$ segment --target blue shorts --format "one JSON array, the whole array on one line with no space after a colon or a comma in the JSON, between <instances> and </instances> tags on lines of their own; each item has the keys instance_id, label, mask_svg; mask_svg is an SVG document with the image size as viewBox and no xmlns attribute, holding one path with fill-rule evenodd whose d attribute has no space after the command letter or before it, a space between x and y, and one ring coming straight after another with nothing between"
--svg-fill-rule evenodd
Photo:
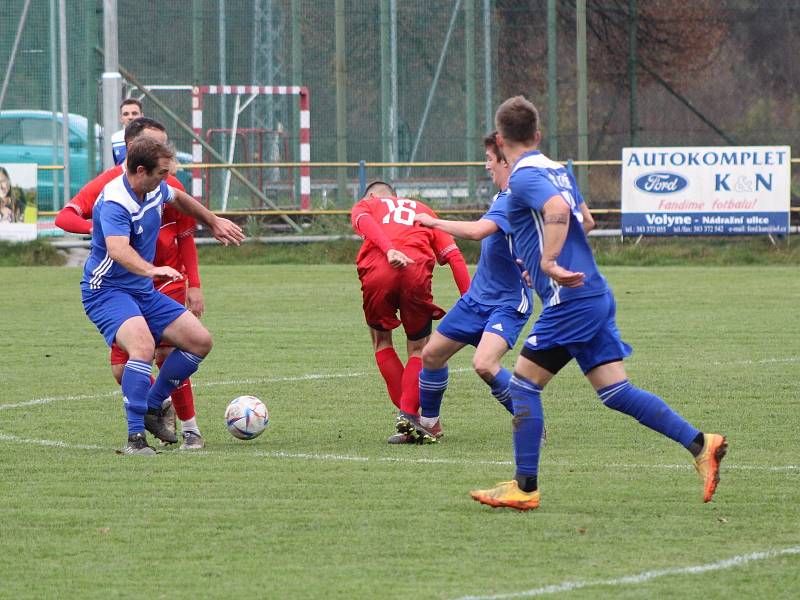
<instances>
[{"instance_id":1,"label":"blue shorts","mask_svg":"<svg viewBox=\"0 0 800 600\"><path fill-rule=\"evenodd\" d=\"M101 333L110 347L114 341L119 327L130 318L143 315L157 346L165 328L183 314L187 309L176 301L154 289L146 292L131 292L113 288L95 290L82 290L82 299L85 312Z\"/></svg>"},{"instance_id":2,"label":"blue shorts","mask_svg":"<svg viewBox=\"0 0 800 600\"><path fill-rule=\"evenodd\" d=\"M602 364L621 360L632 353L632 348L622 340L615 321L616 302L610 289L606 294L571 300L561 304L545 308L535 323L529 337L525 343L525 347L531 350L538 351L562 347L575 359L584 373Z\"/></svg>"},{"instance_id":3,"label":"blue shorts","mask_svg":"<svg viewBox=\"0 0 800 600\"><path fill-rule=\"evenodd\" d=\"M462 298L448 311L436 330L441 334L453 340L474 346L478 345L484 332L494 333L504 338L510 349L514 346L522 329L528 321L528 315L520 313L513 307L503 305L497 306L487 305L467 301Z\"/></svg>"}]
</instances>

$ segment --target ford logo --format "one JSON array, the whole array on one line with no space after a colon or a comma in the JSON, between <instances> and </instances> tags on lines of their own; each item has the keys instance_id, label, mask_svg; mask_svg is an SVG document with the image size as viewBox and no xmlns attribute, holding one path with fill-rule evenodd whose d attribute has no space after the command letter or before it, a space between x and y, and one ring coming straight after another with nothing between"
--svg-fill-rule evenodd
<instances>
[{"instance_id":1,"label":"ford logo","mask_svg":"<svg viewBox=\"0 0 800 600\"><path fill-rule=\"evenodd\" d=\"M667 194L677 192L684 189L688 186L688 180L682 176L674 173L664 172L653 172L638 177L635 181L635 187L644 192L658 194Z\"/></svg>"}]
</instances>

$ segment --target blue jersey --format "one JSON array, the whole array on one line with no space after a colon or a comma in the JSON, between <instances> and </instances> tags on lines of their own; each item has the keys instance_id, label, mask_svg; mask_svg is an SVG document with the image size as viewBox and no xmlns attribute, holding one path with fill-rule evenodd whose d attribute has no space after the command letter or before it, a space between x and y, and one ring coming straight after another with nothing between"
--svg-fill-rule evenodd
<instances>
[{"instance_id":1,"label":"blue jersey","mask_svg":"<svg viewBox=\"0 0 800 600\"><path fill-rule=\"evenodd\" d=\"M106 236L124 236L129 238L131 247L145 260L152 263L155 256L157 238L161 227L162 207L165 202L172 202L175 190L163 182L139 202L124 173L105 186L93 209L93 228L90 254L85 264L81 287L84 292L108 288L115 288L133 292L153 290L152 278L132 273L111 259L107 251Z\"/></svg>"},{"instance_id":2,"label":"blue jersey","mask_svg":"<svg viewBox=\"0 0 800 600\"><path fill-rule=\"evenodd\" d=\"M529 315L532 309L531 294L530 290L521 278L521 268L516 264L510 236L511 232L507 215L509 195L505 190L496 195L491 206L481 218L493 221L499 230L481 240L481 250L478 265L465 299L485 305L497 306L502 305L509 306L525 315Z\"/></svg>"},{"instance_id":3,"label":"blue jersey","mask_svg":"<svg viewBox=\"0 0 800 600\"><path fill-rule=\"evenodd\" d=\"M112 154L115 165L120 165L125 161L127 149L124 137L125 130L123 129L112 134L111 142L112 146Z\"/></svg>"},{"instance_id":4,"label":"blue jersey","mask_svg":"<svg viewBox=\"0 0 800 600\"><path fill-rule=\"evenodd\" d=\"M510 195L508 216L516 249L529 272L535 289L545 307L556 305L571 299L605 294L608 288L605 279L599 272L583 228L583 218L580 207L583 201L574 179L564 166L547 158L537 150L524 154L515 164L509 180ZM567 236L556 263L569 271L585 273L584 285L576 288L562 287L542 272L540 265L543 243L543 206L552 196L562 196L571 209Z\"/></svg>"}]
</instances>

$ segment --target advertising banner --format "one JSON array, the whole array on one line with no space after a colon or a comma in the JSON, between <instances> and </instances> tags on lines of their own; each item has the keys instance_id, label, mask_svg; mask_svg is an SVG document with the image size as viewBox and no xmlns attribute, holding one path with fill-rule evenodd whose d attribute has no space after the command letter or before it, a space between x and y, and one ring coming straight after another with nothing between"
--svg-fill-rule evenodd
<instances>
[{"instance_id":1,"label":"advertising banner","mask_svg":"<svg viewBox=\"0 0 800 600\"><path fill-rule=\"evenodd\" d=\"M37 238L37 164L5 163L0 165L0 240L23 241L31 240Z\"/></svg>"},{"instance_id":2,"label":"advertising banner","mask_svg":"<svg viewBox=\"0 0 800 600\"><path fill-rule=\"evenodd\" d=\"M724 235L787 234L789 230L790 186L790 146L759 146L755 147L700 147L624 148L622 156L621 199L623 235Z\"/></svg>"}]
</instances>

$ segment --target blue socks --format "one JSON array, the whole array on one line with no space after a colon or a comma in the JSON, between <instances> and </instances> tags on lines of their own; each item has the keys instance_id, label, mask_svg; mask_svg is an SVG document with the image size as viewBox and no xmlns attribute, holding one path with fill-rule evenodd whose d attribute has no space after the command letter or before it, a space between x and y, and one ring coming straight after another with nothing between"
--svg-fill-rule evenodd
<instances>
[{"instance_id":1,"label":"blue socks","mask_svg":"<svg viewBox=\"0 0 800 600\"><path fill-rule=\"evenodd\" d=\"M635 418L643 425L656 431L679 443L688 449L700 432L674 411L660 398L648 392L635 387L627 380L597 390L597 394L606 406Z\"/></svg>"},{"instance_id":2,"label":"blue socks","mask_svg":"<svg viewBox=\"0 0 800 600\"><path fill-rule=\"evenodd\" d=\"M175 348L166 359L161 367L157 378L147 395L147 409L160 410L163 402L168 396L197 370L203 357Z\"/></svg>"},{"instance_id":3,"label":"blue socks","mask_svg":"<svg viewBox=\"0 0 800 600\"><path fill-rule=\"evenodd\" d=\"M538 467L542 432L544 425L543 409L540 395L542 388L533 382L515 373L511 378L509 391L513 404L513 438L517 481L535 482L538 472ZM597 391L598 395L606 406L635 418L642 424L681 444L688 449L701 433L674 411L660 398L648 392L635 387L627 380L617 383ZM533 483L530 490L536 489Z\"/></svg>"},{"instance_id":4,"label":"blue socks","mask_svg":"<svg viewBox=\"0 0 800 600\"><path fill-rule=\"evenodd\" d=\"M510 371L501 367L500 371L495 376L491 383L490 382L491 393L506 410L513 415L513 407L509 388L512 375Z\"/></svg>"},{"instance_id":5,"label":"blue socks","mask_svg":"<svg viewBox=\"0 0 800 600\"><path fill-rule=\"evenodd\" d=\"M422 369L419 376L420 397L419 398L422 417L438 417L440 413L441 402L449 381L448 366L446 365L440 369ZM513 415L513 407L509 387L512 376L507 369L501 368L489 385L491 389L491 393L506 410Z\"/></svg>"},{"instance_id":6,"label":"blue socks","mask_svg":"<svg viewBox=\"0 0 800 600\"><path fill-rule=\"evenodd\" d=\"M152 371L152 365L146 362L130 359L126 364L123 372L121 384L124 406L127 418L129 436L144 431L144 416L147 410L147 399Z\"/></svg>"},{"instance_id":7,"label":"blue socks","mask_svg":"<svg viewBox=\"0 0 800 600\"><path fill-rule=\"evenodd\" d=\"M510 392L513 404L513 439L516 469L516 478L535 477L538 473L539 456L544 420L543 410L540 396L542 388L531 381L519 375L515 374L511 377Z\"/></svg>"},{"instance_id":8,"label":"blue socks","mask_svg":"<svg viewBox=\"0 0 800 600\"><path fill-rule=\"evenodd\" d=\"M443 368L429 370L424 368L420 371L419 378L419 402L422 417L431 418L439 417L442 399L448 384L448 368L446 364Z\"/></svg>"}]
</instances>

